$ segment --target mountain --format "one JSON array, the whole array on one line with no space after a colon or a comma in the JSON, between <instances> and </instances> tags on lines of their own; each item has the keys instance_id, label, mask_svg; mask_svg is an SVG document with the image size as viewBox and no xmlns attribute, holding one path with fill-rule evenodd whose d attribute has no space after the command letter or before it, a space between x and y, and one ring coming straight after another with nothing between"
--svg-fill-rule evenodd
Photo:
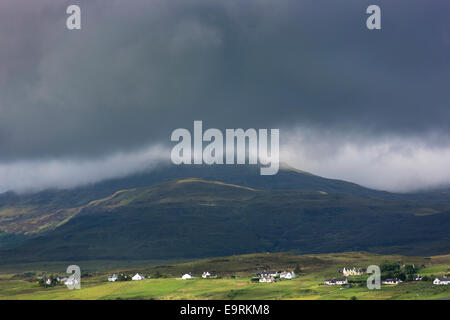
<instances>
[{"instance_id":1,"label":"mountain","mask_svg":"<svg viewBox=\"0 0 450 320\"><path fill-rule=\"evenodd\" d=\"M218 181L265 190L311 190L329 192L338 192L353 195L383 199L392 199L400 196L392 194L368 189L352 183L324 178L290 168L285 166L276 176L260 176L258 166L197 166L164 166L150 172L145 172L122 178L108 180L103 182L67 190L47 190L35 193L21 195L9 192L0 195L0 231L7 232L11 240L15 239L22 240L24 237L14 237L10 235L19 235L31 236L53 229L65 223L75 216L87 205L92 201L107 197L118 191L132 188L147 187L171 179L181 179L193 177L209 180ZM0 239L0 247L5 244Z\"/></svg>"},{"instance_id":2,"label":"mountain","mask_svg":"<svg viewBox=\"0 0 450 320\"><path fill-rule=\"evenodd\" d=\"M21 208L22 212L39 212L39 205L47 210L43 220L46 224L16 247L0 250L0 262L7 263L42 261L169 259L211 257L256 252L269 252L288 251L302 253L313 253L363 250L375 252L430 255L450 252L450 203L446 201L420 201L404 200L403 196L367 189L351 183L323 178L305 173L285 170L268 180L250 169L245 167L214 170L210 168L178 168L121 179L71 191L55 191L25 196L9 195L5 196L9 201L2 211L14 204L13 196L32 207L28 209ZM115 190L104 197L92 198ZM36 221L40 221L38 215L31 215Z\"/></svg>"},{"instance_id":3,"label":"mountain","mask_svg":"<svg viewBox=\"0 0 450 320\"><path fill-rule=\"evenodd\" d=\"M324 178L283 165L278 174L274 176L260 176L258 166L194 166L163 166L150 172L145 172L122 178L112 179L98 183L67 190L47 190L40 192L20 195L12 192L0 194L0 248L11 247L29 238L56 228L62 225L80 213L90 202L107 197L118 191L132 188L147 187L171 179L181 179L193 177L239 185L264 190L288 190L321 191L329 193L340 193L355 196L381 200L400 200L430 202L450 202L450 192L434 192L411 194L398 194L368 189L353 183L344 181Z\"/></svg>"}]
</instances>

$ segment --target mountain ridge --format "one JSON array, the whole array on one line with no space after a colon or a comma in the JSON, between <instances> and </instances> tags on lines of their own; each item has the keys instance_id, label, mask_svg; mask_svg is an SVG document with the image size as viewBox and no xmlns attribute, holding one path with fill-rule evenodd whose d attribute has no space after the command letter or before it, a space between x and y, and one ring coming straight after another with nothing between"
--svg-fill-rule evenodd
<instances>
[{"instance_id":1,"label":"mountain ridge","mask_svg":"<svg viewBox=\"0 0 450 320\"><path fill-rule=\"evenodd\" d=\"M86 252L97 252L84 255L77 249L74 255L88 259L134 259L175 258L186 254L179 250L182 244L171 247L168 243L178 243L180 238L186 243L201 236L191 230L202 230L206 235L203 240L217 246L210 247L196 243L200 250L192 250L189 254L196 257L251 252L285 250L314 252L341 251L357 249L399 253L427 253L427 245L433 253L448 253L449 241L447 233L450 205L447 197L437 197L429 194L413 195L402 195L368 189L349 182L324 178L284 167L277 176L260 176L258 168L249 166L219 167L192 166L163 168L157 171L104 182L71 190L48 191L27 195L0 195L0 249L0 256L7 260L21 252L24 259L36 260L35 253L41 252L42 258L50 259L71 258L57 244L62 243L73 250L73 245L83 247L84 239L75 235L81 233L94 244L92 248L84 246ZM141 254L133 250L128 254L117 254L117 250L104 247L97 239L99 235L114 242L113 232L130 245L139 247L144 243L144 250L156 247L154 254ZM136 230L142 230L139 243L132 235L135 231L113 225L101 226L111 222L110 212L116 212L118 225L128 224L128 220L136 223ZM155 218L165 223L160 231L154 230L160 239L147 235L143 230L154 223ZM395 235L392 223L402 223L400 238L387 234L386 229ZM218 243L216 239L228 240L231 251ZM375 224L378 235L365 226L371 223ZM247 239L234 233L238 230L249 235ZM296 229L306 234L302 236L291 235ZM207 227L211 224L216 227L214 236ZM419 248L408 245L408 240L417 243ZM307 238L319 243L314 245L305 242ZM407 226L410 232L419 232L418 236L409 236ZM240 243L233 242L229 237L244 240ZM119 244L114 244L123 251L129 250ZM166 254L163 250L173 250L176 254ZM239 224L239 228L232 226L232 220ZM264 220L263 224L258 218L258 213ZM192 224L188 217L192 217L196 222ZM175 226L173 219L181 219ZM186 229L187 237L180 231ZM92 234L84 230L95 230ZM352 232L360 237L351 236ZM72 245L67 239L73 239ZM167 215L160 216L164 211Z\"/></svg>"},{"instance_id":2,"label":"mountain ridge","mask_svg":"<svg viewBox=\"0 0 450 320\"><path fill-rule=\"evenodd\" d=\"M361 250L384 253L421 254L441 254L450 252L448 229L450 225L450 203L409 202L394 200L381 200L344 194L319 191L287 190L262 190L195 178L167 180L151 186L122 190L108 197L89 203L77 215L61 226L26 241L13 248L0 251L0 260L6 263L33 261L92 260L113 259L124 260L198 258L246 253L287 251L307 253L316 253ZM422 214L430 210L433 214Z\"/></svg>"}]
</instances>

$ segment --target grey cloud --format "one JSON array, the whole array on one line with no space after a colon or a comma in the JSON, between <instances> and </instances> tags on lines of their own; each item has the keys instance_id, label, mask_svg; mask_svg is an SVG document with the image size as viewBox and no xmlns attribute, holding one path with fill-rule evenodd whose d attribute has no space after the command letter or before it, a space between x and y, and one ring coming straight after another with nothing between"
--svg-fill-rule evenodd
<instances>
[{"instance_id":1,"label":"grey cloud","mask_svg":"<svg viewBox=\"0 0 450 320\"><path fill-rule=\"evenodd\" d=\"M285 141L280 157L286 162L298 168L331 178L347 180L375 189L397 192L423 191L423 190L449 186L450 178L450 145L434 145L435 136L431 135L419 138L392 136L381 136L368 139L354 135L337 134L333 131L323 130L319 132L314 129L297 128L289 131L291 137Z\"/></svg>"},{"instance_id":2,"label":"grey cloud","mask_svg":"<svg viewBox=\"0 0 450 320\"><path fill-rule=\"evenodd\" d=\"M383 30L371 32L365 28L365 8L374 1L241 0L99 1L4 0L0 5L0 162L7 165L43 159L83 159L89 161L120 152L131 152L152 144L168 144L171 131L179 127L191 128L193 120L203 120L205 126L218 128L281 127L287 132L296 127L312 128L315 133L327 128L331 133L327 137L332 145L334 136L360 139L360 145L376 143L381 135L409 140L419 139L429 147L445 148L449 145L450 95L448 88L450 81L450 8L447 1L376 1L382 8ZM65 8L75 2L82 7L82 31L65 30ZM311 154L321 153L317 147ZM359 180L369 183L369 177Z\"/></svg>"},{"instance_id":3,"label":"grey cloud","mask_svg":"<svg viewBox=\"0 0 450 320\"><path fill-rule=\"evenodd\" d=\"M78 186L92 184L107 179L122 177L142 171L149 171L164 163L167 163L167 154L170 152L165 148L161 146L153 146L144 148L131 152L123 153L119 152L95 159L76 159L72 158L52 159L47 159L28 161L19 161L12 163L4 164L0 164L0 192L12 190L19 193L40 191L48 189L69 189Z\"/></svg>"}]
</instances>

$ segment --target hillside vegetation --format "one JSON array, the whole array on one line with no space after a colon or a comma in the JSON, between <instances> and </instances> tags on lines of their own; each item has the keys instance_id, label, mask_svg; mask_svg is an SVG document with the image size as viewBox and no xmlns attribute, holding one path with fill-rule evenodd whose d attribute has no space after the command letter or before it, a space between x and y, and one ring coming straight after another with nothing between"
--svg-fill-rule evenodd
<instances>
[{"instance_id":1,"label":"hillside vegetation","mask_svg":"<svg viewBox=\"0 0 450 320\"><path fill-rule=\"evenodd\" d=\"M150 172L146 172L126 177L114 179L66 190L46 190L34 193L18 194L11 192L0 194L0 231L12 234L32 236L54 229L78 215L80 211L92 201L109 197L119 191L151 186L167 180L178 180L194 177L205 180L216 181L263 190L286 190L319 191L330 193L337 193L381 200L400 200L430 202L450 202L450 195L449 191L408 194L398 194L373 190L345 181L325 178L294 169L284 164L277 175L271 176L260 176L258 166L164 166ZM432 210L423 211L424 214L431 214L436 211ZM4 243L0 241L0 249ZM18 241L25 238L17 238Z\"/></svg>"},{"instance_id":2,"label":"hillside vegetation","mask_svg":"<svg viewBox=\"0 0 450 320\"><path fill-rule=\"evenodd\" d=\"M418 202L399 200L382 200L321 191L281 190L265 190L216 181L193 178L168 181L147 187L124 189L102 199L94 200L85 205L76 216L57 228L25 242L17 247L0 251L0 260L4 263L43 261L99 260L186 259L258 252L270 252L289 251L300 253L336 252L350 250L365 250L376 252L418 254L449 253L450 206L446 203L436 202Z\"/></svg>"}]
</instances>

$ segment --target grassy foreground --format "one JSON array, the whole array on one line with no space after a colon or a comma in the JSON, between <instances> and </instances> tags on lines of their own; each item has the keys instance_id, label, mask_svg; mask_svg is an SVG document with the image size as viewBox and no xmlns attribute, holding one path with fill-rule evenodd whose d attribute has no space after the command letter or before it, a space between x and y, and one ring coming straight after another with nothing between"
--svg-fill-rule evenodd
<instances>
[{"instance_id":1,"label":"grassy foreground","mask_svg":"<svg viewBox=\"0 0 450 320\"><path fill-rule=\"evenodd\" d=\"M347 253L312 255L297 255L284 253L244 255L220 258L207 259L170 265L136 268L119 271L129 273L140 272L151 275L158 274L165 278L111 283L106 281L108 273L104 272L93 273L86 277L82 277L82 290L69 290L64 286L45 288L38 285L35 279L9 273L0 275L0 299L334 299L450 299L450 286L436 286L428 281L406 282L396 285L382 285L381 290L369 290L364 286L356 285L350 288L323 285L323 279L340 276L337 270L345 266L355 266L366 267L370 264L379 264L390 262L420 265L419 275L441 276L450 272L450 255L430 257L405 257L394 255L378 255L360 252ZM293 269L298 266L302 271L298 278L272 283L251 283L251 275L262 269ZM178 279L182 273L193 272L198 276L205 270L216 270L223 279L204 279L182 280Z\"/></svg>"}]
</instances>

